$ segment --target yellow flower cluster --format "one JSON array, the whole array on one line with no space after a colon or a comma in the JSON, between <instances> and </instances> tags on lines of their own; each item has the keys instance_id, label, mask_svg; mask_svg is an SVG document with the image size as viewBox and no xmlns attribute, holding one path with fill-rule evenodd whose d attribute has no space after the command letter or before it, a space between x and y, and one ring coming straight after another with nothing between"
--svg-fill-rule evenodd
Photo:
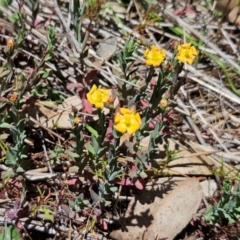
<instances>
[{"instance_id":1,"label":"yellow flower cluster","mask_svg":"<svg viewBox=\"0 0 240 240\"><path fill-rule=\"evenodd\" d=\"M152 45L151 48L152 49L146 49L144 52L144 56L146 59L146 65L156 67L160 66L165 59L166 57L165 51L161 49L156 46ZM192 43L185 43L187 44L183 44L179 45L177 50L178 50L176 57L180 62L185 63L192 64L198 54L198 52L195 47L190 44Z\"/></svg>"},{"instance_id":2,"label":"yellow flower cluster","mask_svg":"<svg viewBox=\"0 0 240 240\"><path fill-rule=\"evenodd\" d=\"M133 134L141 127L142 121L139 113L136 112L127 108L120 108L120 112L116 113L114 120L114 127L118 132L123 133ZM112 102L111 95L111 90L101 89L94 85L93 85L87 96L88 101L97 108L103 108L105 103ZM146 65L156 67L160 66L165 59L166 55L165 51L153 45L150 49L146 49L144 52L144 56L146 60ZM182 44L178 46L178 51L176 57L180 62L185 63L192 64L198 54L196 48L189 43L185 43L187 44ZM158 105L165 109L168 105L168 101L166 99L162 99ZM74 123L78 123L77 118Z\"/></svg>"},{"instance_id":3,"label":"yellow flower cluster","mask_svg":"<svg viewBox=\"0 0 240 240\"><path fill-rule=\"evenodd\" d=\"M97 108L103 108L105 103L107 103L109 99L110 95L110 90L103 89L97 88L98 87L94 84L91 89L89 93L87 93L87 98L89 102Z\"/></svg>"},{"instance_id":4,"label":"yellow flower cluster","mask_svg":"<svg viewBox=\"0 0 240 240\"><path fill-rule=\"evenodd\" d=\"M139 113L135 113L135 112L127 108L120 108L120 113L117 113L115 116L114 123L115 123L114 127L118 132L132 134L136 132L140 127L142 123Z\"/></svg>"},{"instance_id":5,"label":"yellow flower cluster","mask_svg":"<svg viewBox=\"0 0 240 240\"><path fill-rule=\"evenodd\" d=\"M141 118L139 114L127 108L120 108L120 113L116 113L114 120L114 127L118 132L125 133L133 134L134 133L140 128L141 124ZM103 108L105 103L110 102L111 100L111 92L110 90L100 89L95 85L93 85L87 96L88 101L97 108ZM74 123L78 123L77 120L74 119Z\"/></svg>"},{"instance_id":6,"label":"yellow flower cluster","mask_svg":"<svg viewBox=\"0 0 240 240\"><path fill-rule=\"evenodd\" d=\"M146 49L144 52L144 56L146 59L146 65L156 67L160 66L165 59L166 58L166 54L165 51L153 45L152 47L151 45L151 49Z\"/></svg>"},{"instance_id":7,"label":"yellow flower cluster","mask_svg":"<svg viewBox=\"0 0 240 240\"><path fill-rule=\"evenodd\" d=\"M182 44L178 46L178 51L176 56L179 61L183 63L193 64L191 63L193 63L195 59L198 54L198 53L195 47L190 44L192 43L185 43L187 44Z\"/></svg>"}]
</instances>

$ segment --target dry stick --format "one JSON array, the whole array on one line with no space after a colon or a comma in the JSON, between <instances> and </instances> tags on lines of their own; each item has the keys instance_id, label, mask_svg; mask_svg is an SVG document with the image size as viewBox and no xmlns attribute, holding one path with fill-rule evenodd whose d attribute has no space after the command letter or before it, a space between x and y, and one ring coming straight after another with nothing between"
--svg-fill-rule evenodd
<instances>
[{"instance_id":1,"label":"dry stick","mask_svg":"<svg viewBox=\"0 0 240 240\"><path fill-rule=\"evenodd\" d=\"M237 50L237 48L229 37L227 33L224 29L221 29L221 31L224 36L231 47L235 55L236 54L238 57L238 61L240 58L240 56Z\"/></svg>"},{"instance_id":2,"label":"dry stick","mask_svg":"<svg viewBox=\"0 0 240 240\"><path fill-rule=\"evenodd\" d=\"M81 50L81 45L77 40L75 36L73 35L66 22L60 10L58 5L57 0L53 0L54 4L54 7L57 14L60 19L60 20L62 23L69 37L69 38L75 47L76 51L79 53L81 53L82 49Z\"/></svg>"},{"instance_id":3,"label":"dry stick","mask_svg":"<svg viewBox=\"0 0 240 240\"><path fill-rule=\"evenodd\" d=\"M42 124L36 120L32 117L30 115L29 120L36 124L40 126L50 133L63 141L64 141L66 140L59 135L50 129L46 127Z\"/></svg>"},{"instance_id":4,"label":"dry stick","mask_svg":"<svg viewBox=\"0 0 240 240\"><path fill-rule=\"evenodd\" d=\"M209 81L207 82L203 81L198 78L191 75L188 75L188 78L207 88L230 100L233 102L240 104L240 98L232 93L232 92L223 86L222 87L216 84L213 84L217 86L212 86L209 82L214 83L212 81L212 79L216 79L207 76L203 74L200 76L207 81ZM188 66L188 69L191 68L191 70L197 74L198 74L198 71L193 68L194 67Z\"/></svg>"},{"instance_id":5,"label":"dry stick","mask_svg":"<svg viewBox=\"0 0 240 240\"><path fill-rule=\"evenodd\" d=\"M92 208L87 220L87 221L84 234L83 237L84 240L87 232L87 230L88 224L90 220L90 218L94 210L100 202L101 201L97 201Z\"/></svg>"},{"instance_id":6,"label":"dry stick","mask_svg":"<svg viewBox=\"0 0 240 240\"><path fill-rule=\"evenodd\" d=\"M226 152L229 152L227 148L223 145L221 139L219 139L219 138L215 132L209 125L208 123L197 108L195 104L194 104L192 100L189 100L189 102L192 107L198 115L204 124L204 125L208 127L209 130L215 138ZM184 89L182 87L181 90L185 97L186 97L186 93Z\"/></svg>"},{"instance_id":7,"label":"dry stick","mask_svg":"<svg viewBox=\"0 0 240 240\"><path fill-rule=\"evenodd\" d=\"M224 105L224 100L221 95L219 98L221 110L222 111L221 113L224 119L224 124L222 125L225 125L229 119L228 113ZM218 71L219 77L221 81L221 85L223 86L222 76L221 75L219 71L219 68Z\"/></svg>"},{"instance_id":8,"label":"dry stick","mask_svg":"<svg viewBox=\"0 0 240 240\"><path fill-rule=\"evenodd\" d=\"M53 173L52 168L50 164L50 160L48 156L46 148L43 134L42 130L40 130L40 134L42 141L42 145L44 152L47 162L48 166L48 170L49 170L52 175ZM39 123L39 116L37 112L36 115L38 121Z\"/></svg>"},{"instance_id":9,"label":"dry stick","mask_svg":"<svg viewBox=\"0 0 240 240\"><path fill-rule=\"evenodd\" d=\"M156 26L161 27L175 27L176 25L171 23L167 23L161 22L163 23L157 23ZM229 30L236 30L239 28L236 26L231 26L224 24L223 26L222 24L222 29ZM204 28L209 29L213 29L217 30L219 27L219 25L215 25L211 24L213 25L205 25ZM203 27L203 26L199 24L195 24L190 26L194 29L202 29ZM135 20L129 20L136 24L137 21Z\"/></svg>"},{"instance_id":10,"label":"dry stick","mask_svg":"<svg viewBox=\"0 0 240 240\"><path fill-rule=\"evenodd\" d=\"M215 152L217 153L213 154L214 160L221 164L221 159L223 158L225 159L224 162L234 161L234 163L239 162L240 162L240 152L228 153L226 153L221 151L219 152ZM215 150L210 146L204 146L200 145L195 142L190 142L192 143L186 142L186 144L190 145L192 147L200 149L204 151L210 151ZM228 161L225 160L228 159Z\"/></svg>"},{"instance_id":11,"label":"dry stick","mask_svg":"<svg viewBox=\"0 0 240 240\"><path fill-rule=\"evenodd\" d=\"M184 110L187 114L186 113L186 118L190 126L195 133L198 140L202 145L206 146L206 144L203 138L202 137L200 132L195 124L190 117L190 113L188 109L185 106L180 98L178 98L177 101L178 104L182 106Z\"/></svg>"}]
</instances>

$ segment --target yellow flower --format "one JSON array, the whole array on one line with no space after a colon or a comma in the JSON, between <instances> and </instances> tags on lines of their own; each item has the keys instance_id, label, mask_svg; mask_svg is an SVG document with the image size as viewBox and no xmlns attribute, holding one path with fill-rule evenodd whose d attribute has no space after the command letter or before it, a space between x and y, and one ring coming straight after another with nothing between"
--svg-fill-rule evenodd
<instances>
[{"instance_id":1,"label":"yellow flower","mask_svg":"<svg viewBox=\"0 0 240 240\"><path fill-rule=\"evenodd\" d=\"M129 109L125 108L120 108L120 113L118 112L115 116L114 123L115 123L114 127L118 132L132 134L136 132L140 127L142 122L139 113L135 113L135 112Z\"/></svg>"},{"instance_id":2,"label":"yellow flower","mask_svg":"<svg viewBox=\"0 0 240 240\"><path fill-rule=\"evenodd\" d=\"M168 101L166 99L162 99L159 104L162 108L166 108L168 104Z\"/></svg>"},{"instance_id":3,"label":"yellow flower","mask_svg":"<svg viewBox=\"0 0 240 240\"><path fill-rule=\"evenodd\" d=\"M14 103L17 101L18 97L19 96L15 93L14 93L10 95L9 100L10 101Z\"/></svg>"},{"instance_id":4,"label":"yellow flower","mask_svg":"<svg viewBox=\"0 0 240 240\"><path fill-rule=\"evenodd\" d=\"M146 59L146 65L156 67L160 66L163 61L165 60L166 56L165 51L153 45L152 47L151 45L151 49L147 49L144 51L144 55Z\"/></svg>"},{"instance_id":5,"label":"yellow flower","mask_svg":"<svg viewBox=\"0 0 240 240\"><path fill-rule=\"evenodd\" d=\"M179 45L178 48L177 58L180 62L184 63L188 62L186 63L191 64L193 63L195 59L198 54L198 53L195 47L190 45L192 44L191 43L187 43L185 44Z\"/></svg>"},{"instance_id":6,"label":"yellow flower","mask_svg":"<svg viewBox=\"0 0 240 240\"><path fill-rule=\"evenodd\" d=\"M108 102L110 94L110 90L96 88L98 87L94 84L91 89L89 93L87 93L87 98L89 102L97 108L102 108L104 107L104 103Z\"/></svg>"},{"instance_id":7,"label":"yellow flower","mask_svg":"<svg viewBox=\"0 0 240 240\"><path fill-rule=\"evenodd\" d=\"M7 46L10 50L11 49L13 48L15 43L14 44L14 39L12 38L8 38L7 41Z\"/></svg>"},{"instance_id":8,"label":"yellow flower","mask_svg":"<svg viewBox=\"0 0 240 240\"><path fill-rule=\"evenodd\" d=\"M78 117L75 117L73 122L74 122L75 125L78 125L81 121L82 120Z\"/></svg>"}]
</instances>

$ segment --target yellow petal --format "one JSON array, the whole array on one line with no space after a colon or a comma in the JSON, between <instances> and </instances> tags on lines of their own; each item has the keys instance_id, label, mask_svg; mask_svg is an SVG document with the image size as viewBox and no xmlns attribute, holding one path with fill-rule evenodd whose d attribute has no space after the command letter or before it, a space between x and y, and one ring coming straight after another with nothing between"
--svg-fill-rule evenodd
<instances>
[{"instance_id":1,"label":"yellow petal","mask_svg":"<svg viewBox=\"0 0 240 240\"><path fill-rule=\"evenodd\" d=\"M106 102L104 103L108 102L109 96L110 95L102 95L102 102Z\"/></svg>"},{"instance_id":2,"label":"yellow petal","mask_svg":"<svg viewBox=\"0 0 240 240\"><path fill-rule=\"evenodd\" d=\"M114 123L118 124L121 120L122 119L122 115L120 113L116 113L114 120Z\"/></svg>"},{"instance_id":3,"label":"yellow petal","mask_svg":"<svg viewBox=\"0 0 240 240\"><path fill-rule=\"evenodd\" d=\"M123 114L130 114L135 113L133 111L127 108L120 108L120 112Z\"/></svg>"},{"instance_id":4,"label":"yellow petal","mask_svg":"<svg viewBox=\"0 0 240 240\"><path fill-rule=\"evenodd\" d=\"M147 57L149 53L149 49L146 49L143 54L144 54L145 57Z\"/></svg>"},{"instance_id":5,"label":"yellow petal","mask_svg":"<svg viewBox=\"0 0 240 240\"><path fill-rule=\"evenodd\" d=\"M138 122L135 121L135 123L131 124L131 126L127 128L127 132L130 134L132 134L136 132L140 127L138 123Z\"/></svg>"},{"instance_id":6,"label":"yellow petal","mask_svg":"<svg viewBox=\"0 0 240 240\"><path fill-rule=\"evenodd\" d=\"M98 89L101 94L105 95L109 95L109 93L110 91L106 89Z\"/></svg>"},{"instance_id":7,"label":"yellow petal","mask_svg":"<svg viewBox=\"0 0 240 240\"><path fill-rule=\"evenodd\" d=\"M134 117L135 117L136 120L139 124L140 126L142 123L142 121L139 113L136 113Z\"/></svg>"},{"instance_id":8,"label":"yellow petal","mask_svg":"<svg viewBox=\"0 0 240 240\"><path fill-rule=\"evenodd\" d=\"M191 50L191 54L193 55L197 55L198 53L198 52L194 46L192 46L190 50Z\"/></svg>"},{"instance_id":9,"label":"yellow petal","mask_svg":"<svg viewBox=\"0 0 240 240\"><path fill-rule=\"evenodd\" d=\"M92 95L96 92L97 88L98 87L94 84L90 90L86 95L88 100L91 104L94 104L94 100Z\"/></svg>"},{"instance_id":10,"label":"yellow petal","mask_svg":"<svg viewBox=\"0 0 240 240\"><path fill-rule=\"evenodd\" d=\"M98 108L103 108L104 106L103 102L94 102L95 107Z\"/></svg>"},{"instance_id":11,"label":"yellow petal","mask_svg":"<svg viewBox=\"0 0 240 240\"><path fill-rule=\"evenodd\" d=\"M89 93L91 95L97 90L97 86L94 84L90 90Z\"/></svg>"},{"instance_id":12,"label":"yellow petal","mask_svg":"<svg viewBox=\"0 0 240 240\"><path fill-rule=\"evenodd\" d=\"M193 62L195 58L193 57L187 59L186 60L188 63L189 64L191 65Z\"/></svg>"},{"instance_id":13,"label":"yellow petal","mask_svg":"<svg viewBox=\"0 0 240 240\"><path fill-rule=\"evenodd\" d=\"M88 101L92 104L93 104L92 95L89 93L91 92L87 93L87 96L86 94Z\"/></svg>"},{"instance_id":14,"label":"yellow petal","mask_svg":"<svg viewBox=\"0 0 240 240\"><path fill-rule=\"evenodd\" d=\"M153 45L151 47L152 52L153 51L158 51L159 49L157 46Z\"/></svg>"},{"instance_id":15,"label":"yellow petal","mask_svg":"<svg viewBox=\"0 0 240 240\"><path fill-rule=\"evenodd\" d=\"M187 43L179 45L180 49L190 49L191 45L191 43Z\"/></svg>"},{"instance_id":16,"label":"yellow petal","mask_svg":"<svg viewBox=\"0 0 240 240\"><path fill-rule=\"evenodd\" d=\"M114 127L118 132L125 133L127 129L125 124L119 123L120 124L114 125Z\"/></svg>"}]
</instances>

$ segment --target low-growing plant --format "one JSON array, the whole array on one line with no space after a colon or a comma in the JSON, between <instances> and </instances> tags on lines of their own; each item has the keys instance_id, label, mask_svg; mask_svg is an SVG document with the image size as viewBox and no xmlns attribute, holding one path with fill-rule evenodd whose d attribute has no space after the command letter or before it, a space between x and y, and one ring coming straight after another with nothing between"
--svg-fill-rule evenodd
<instances>
[{"instance_id":1,"label":"low-growing plant","mask_svg":"<svg viewBox=\"0 0 240 240\"><path fill-rule=\"evenodd\" d=\"M208 207L203 216L203 220L211 224L220 223L226 220L228 224L232 224L239 220L240 218L240 186L238 182L234 187L234 184L230 182L224 181L223 184L221 192L221 197L219 201L212 206Z\"/></svg>"},{"instance_id":2,"label":"low-growing plant","mask_svg":"<svg viewBox=\"0 0 240 240\"><path fill-rule=\"evenodd\" d=\"M162 143L165 137L171 135L170 124L170 117L174 106L170 102L180 86L176 74L178 75L184 63L192 64L198 53L195 47L190 44L180 44L176 49L176 56L170 63L166 59L166 54L164 50L156 46L147 47L144 52L144 56L146 60L146 65L150 66L149 70L146 74L145 81L141 80L137 74L138 67L134 66L136 50L141 45L132 38L125 43L123 51L117 54L116 58L122 71L118 74L125 79L117 85L117 89L104 89L93 84L90 91L81 94L88 100L83 100L83 112L78 112L75 108L70 116L70 120L73 127L71 136L72 141L71 146L75 150L69 152L69 156L73 157L78 167L80 175L87 175L91 183L90 188L90 193L93 203L94 203L104 208L110 205L115 193L119 189L117 184L135 186L139 189L142 189L149 178L163 174L164 168L167 168L168 163L176 159L174 151L167 151L165 161L157 160L159 153L158 144ZM144 148L142 142L148 138L148 146ZM175 82L172 81L174 76Z\"/></svg>"},{"instance_id":3,"label":"low-growing plant","mask_svg":"<svg viewBox=\"0 0 240 240\"><path fill-rule=\"evenodd\" d=\"M240 219L240 187L239 182L240 178L238 170L233 168L229 170L225 166L223 159L222 158L220 167L215 167L212 171L215 176L219 179L221 186L219 186L220 190L220 198L215 200L214 204L209 206L204 213L203 220L211 224L220 223L220 224L224 221L230 224L234 223Z\"/></svg>"}]
</instances>

